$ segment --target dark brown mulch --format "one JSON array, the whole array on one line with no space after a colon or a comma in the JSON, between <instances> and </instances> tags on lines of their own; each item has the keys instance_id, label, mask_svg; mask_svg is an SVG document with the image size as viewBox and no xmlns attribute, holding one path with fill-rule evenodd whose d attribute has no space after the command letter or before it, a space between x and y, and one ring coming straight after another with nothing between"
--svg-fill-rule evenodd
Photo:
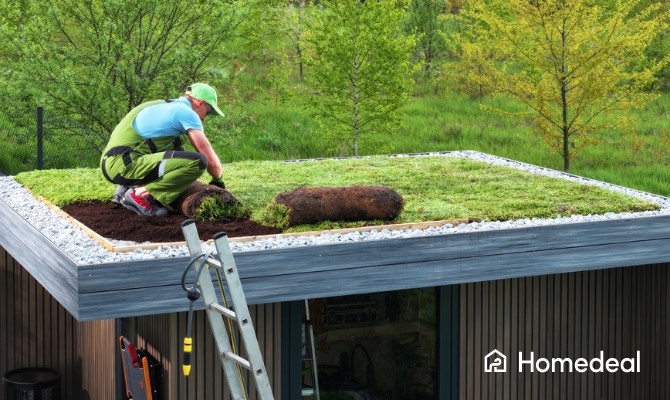
<instances>
[{"instance_id":1,"label":"dark brown mulch","mask_svg":"<svg viewBox=\"0 0 670 400\"><path fill-rule=\"evenodd\" d=\"M181 214L172 212L165 217L142 217L120 205L102 201L77 203L63 207L62 210L92 230L104 237L110 239L160 243L184 241L181 225L188 218ZM210 240L216 233L225 232L230 237L237 237L276 234L282 231L278 229L261 225L249 219L228 222L196 222L196 226L202 241Z\"/></svg>"}]
</instances>

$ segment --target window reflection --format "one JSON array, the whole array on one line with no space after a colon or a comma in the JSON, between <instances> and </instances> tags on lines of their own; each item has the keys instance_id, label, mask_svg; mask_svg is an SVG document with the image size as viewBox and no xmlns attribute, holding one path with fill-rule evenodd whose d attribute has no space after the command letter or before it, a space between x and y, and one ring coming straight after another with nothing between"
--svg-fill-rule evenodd
<instances>
[{"instance_id":1,"label":"window reflection","mask_svg":"<svg viewBox=\"0 0 670 400\"><path fill-rule=\"evenodd\" d=\"M315 335L321 400L432 399L436 398L437 383L436 378L436 310L435 289L428 288L310 300L310 314ZM307 362L304 375L306 384L310 384L311 371Z\"/></svg>"}]
</instances>

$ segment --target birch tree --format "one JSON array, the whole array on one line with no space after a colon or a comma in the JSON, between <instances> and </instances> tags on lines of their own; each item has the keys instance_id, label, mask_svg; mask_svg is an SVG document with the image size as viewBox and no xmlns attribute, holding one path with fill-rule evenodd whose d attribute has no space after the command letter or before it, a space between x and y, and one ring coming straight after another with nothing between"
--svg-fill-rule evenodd
<instances>
[{"instance_id":1,"label":"birch tree","mask_svg":"<svg viewBox=\"0 0 670 400\"><path fill-rule=\"evenodd\" d=\"M496 68L488 75L488 84L492 85L500 92L514 97L527 105L539 130L550 147L562 156L564 170L569 170L571 160L580 149L592 143L594 131L625 125L622 111L641 106L656 96L646 91L656 79L656 75L670 60L670 54L658 59L647 58L646 51L656 36L667 30L668 14L657 4L638 10L639 0L614 0L610 2L587 0L470 0L462 11L462 15L485 39L478 42L476 34L470 38L470 46L484 45L489 47L479 52L494 55Z\"/></svg>"}]
</instances>

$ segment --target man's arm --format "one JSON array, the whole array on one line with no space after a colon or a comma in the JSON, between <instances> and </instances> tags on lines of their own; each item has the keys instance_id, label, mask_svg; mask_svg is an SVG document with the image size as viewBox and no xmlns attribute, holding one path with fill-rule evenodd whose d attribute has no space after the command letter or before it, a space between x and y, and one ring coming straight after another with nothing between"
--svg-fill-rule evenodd
<instances>
[{"instance_id":1,"label":"man's arm","mask_svg":"<svg viewBox=\"0 0 670 400\"><path fill-rule=\"evenodd\" d=\"M192 145L198 152L205 156L208 161L208 172L213 178L218 179L222 177L222 166L219 158L213 149L208 139L202 130L190 129L187 134Z\"/></svg>"}]
</instances>

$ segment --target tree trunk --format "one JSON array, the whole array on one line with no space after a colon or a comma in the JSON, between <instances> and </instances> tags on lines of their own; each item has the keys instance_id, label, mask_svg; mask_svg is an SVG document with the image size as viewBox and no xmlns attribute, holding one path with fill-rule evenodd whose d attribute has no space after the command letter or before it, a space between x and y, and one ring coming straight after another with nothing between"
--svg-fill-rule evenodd
<instances>
[{"instance_id":1,"label":"tree trunk","mask_svg":"<svg viewBox=\"0 0 670 400\"><path fill-rule=\"evenodd\" d=\"M565 59L563 54L561 61L561 72L560 89L562 109L562 128L563 152L563 157L564 171L568 172L570 164L570 145L569 140L570 132L568 118L568 110L569 106L567 94L568 92L568 82L566 77L568 70ZM564 50L567 45L566 33L567 29L565 25L566 21L563 19L562 40L562 45Z\"/></svg>"}]
</instances>

